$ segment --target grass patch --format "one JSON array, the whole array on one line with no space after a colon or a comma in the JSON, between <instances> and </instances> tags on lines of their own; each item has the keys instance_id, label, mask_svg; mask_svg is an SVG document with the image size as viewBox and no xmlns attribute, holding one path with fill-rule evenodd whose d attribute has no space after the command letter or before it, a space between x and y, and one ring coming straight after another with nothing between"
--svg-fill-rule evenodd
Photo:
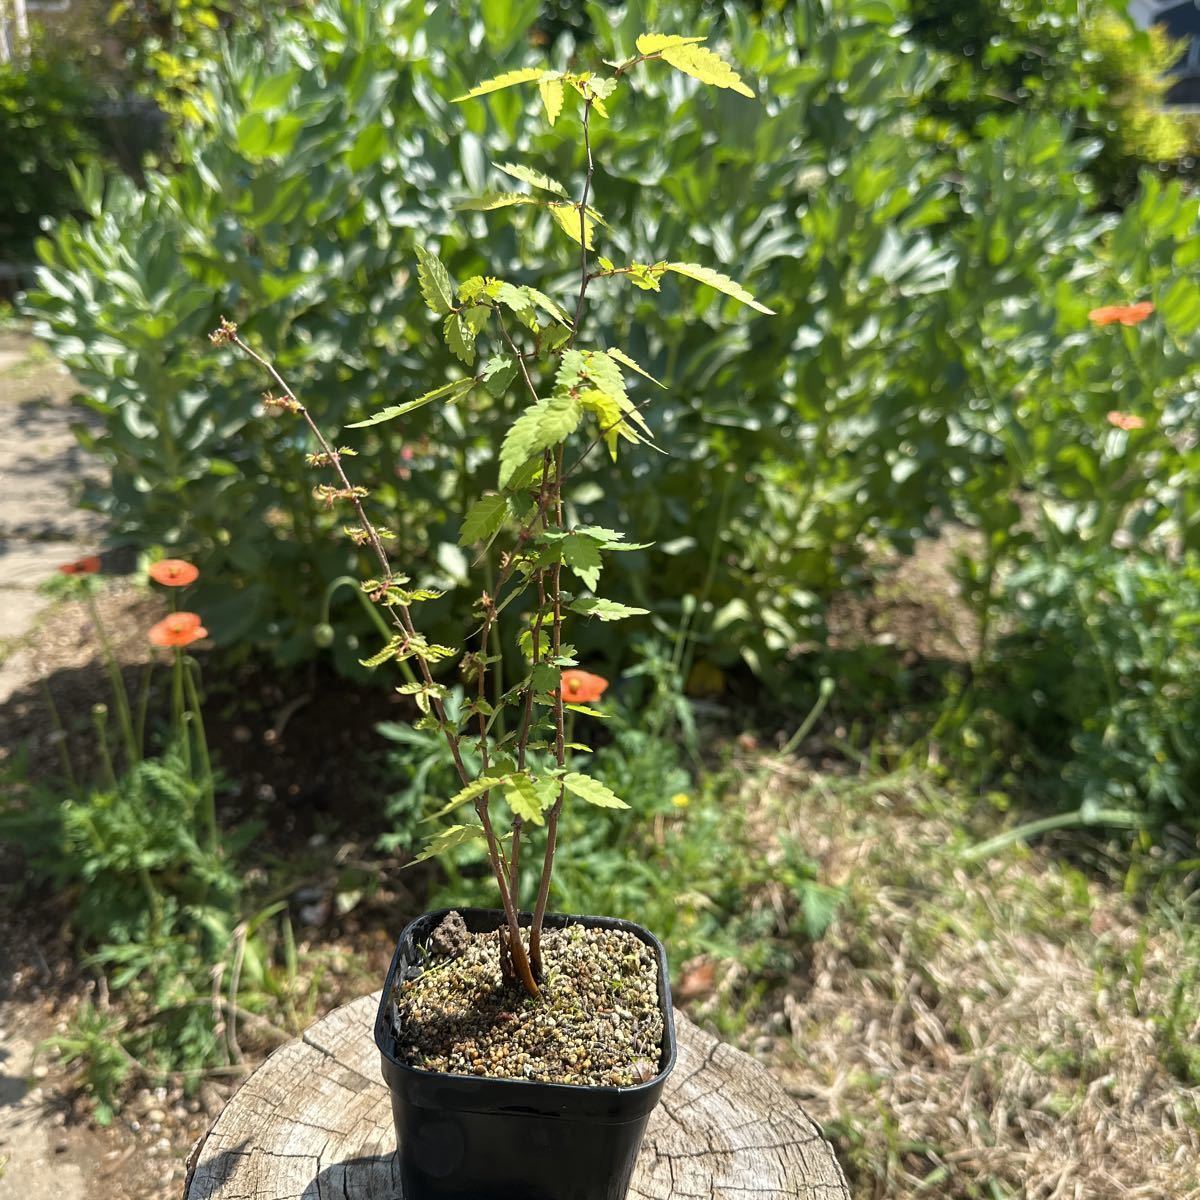
<instances>
[{"instance_id":1,"label":"grass patch","mask_svg":"<svg viewBox=\"0 0 1200 1200\"><path fill-rule=\"evenodd\" d=\"M770 1043L783 1077L834 1139L859 1198L1122 1197L1200 1197L1195 1043L1200 1029L1200 941L1182 899L1141 902L1125 894L1120 881L1018 846L979 863L964 864L960 853L982 829L973 805L912 772L865 781L847 781L781 768L766 786L791 798L788 808L808 826L810 850L847 899L814 953L811 971L779 999L783 1026Z\"/></svg>"}]
</instances>

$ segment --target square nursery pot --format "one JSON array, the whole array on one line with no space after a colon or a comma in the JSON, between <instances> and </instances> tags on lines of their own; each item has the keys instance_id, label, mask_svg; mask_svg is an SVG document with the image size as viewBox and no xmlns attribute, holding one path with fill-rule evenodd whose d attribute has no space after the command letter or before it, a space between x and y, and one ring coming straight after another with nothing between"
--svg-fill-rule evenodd
<instances>
[{"instance_id":1,"label":"square nursery pot","mask_svg":"<svg viewBox=\"0 0 1200 1200\"><path fill-rule=\"evenodd\" d=\"M603 917L547 914L545 928L562 928L573 924L630 932L652 948L659 966L658 993L665 1026L657 1076L647 1082L627 1087L554 1084L433 1072L414 1068L399 1061L393 990L397 981L414 978L422 972L429 937L449 911L459 911L471 933L495 931L503 922L502 911L466 908L425 913L403 929L389 970L375 1024L375 1039L381 1053L383 1076L391 1092L404 1200L624 1200L648 1120L677 1058L666 954L660 941L635 923Z\"/></svg>"}]
</instances>

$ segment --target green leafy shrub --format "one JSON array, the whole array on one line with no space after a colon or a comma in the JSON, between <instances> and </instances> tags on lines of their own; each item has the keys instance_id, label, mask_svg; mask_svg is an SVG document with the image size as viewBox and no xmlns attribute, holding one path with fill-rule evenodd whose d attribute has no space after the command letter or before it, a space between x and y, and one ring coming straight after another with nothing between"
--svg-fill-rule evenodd
<instances>
[{"instance_id":1,"label":"green leafy shrub","mask_svg":"<svg viewBox=\"0 0 1200 1200\"><path fill-rule=\"evenodd\" d=\"M97 109L108 96L105 88L71 48L38 41L27 62L18 58L0 66L0 140L5 152L5 169L0 180L0 259L28 262L42 219L70 211L76 202L69 169L100 160L103 146L96 133Z\"/></svg>"},{"instance_id":2,"label":"green leafy shrub","mask_svg":"<svg viewBox=\"0 0 1200 1200\"><path fill-rule=\"evenodd\" d=\"M1170 820L1200 831L1200 749L1193 734L1200 726L1200 699L1193 684L1200 669L1200 561L1193 553L1176 562L1135 553L1074 549L1049 555L1034 547L1004 582L1012 626L998 639L986 669L986 700L1008 724L1011 749L1041 760L1060 775L1050 797L1092 823L1104 812L1128 813L1131 821L1153 827Z\"/></svg>"},{"instance_id":3,"label":"green leafy shrub","mask_svg":"<svg viewBox=\"0 0 1200 1200\"><path fill-rule=\"evenodd\" d=\"M217 1005L258 1008L269 1003L270 931L241 923L256 914L248 912L236 861L255 831L250 825L223 837L224 852L210 846L202 836L203 789L177 751L143 761L113 784L84 786L76 796L18 778L11 778L0 813L0 829L8 843L23 850L32 883L72 899L72 921L80 957L124 1000L121 1018L83 1009L75 1030L56 1043L68 1062L81 1062L84 1083L96 1095L100 1119L110 1116L123 1084L134 1074L152 1080L183 1068L194 1086L202 1076L200 1068L228 1063L228 1047L213 1024L212 971L219 966L223 980Z\"/></svg>"},{"instance_id":4,"label":"green leafy shrub","mask_svg":"<svg viewBox=\"0 0 1200 1200\"><path fill-rule=\"evenodd\" d=\"M1200 149L1200 127L1194 118L1162 110L1162 100L1170 83L1164 75L1180 53L1157 28L1141 32L1118 0L952 0L908 0L914 33L925 43L947 52L953 64L930 110L974 138L986 137L985 119L1014 110L1072 120L1077 138L1098 139L1100 151L1087 168L1104 202L1127 200L1134 190L1141 166L1179 169Z\"/></svg>"},{"instance_id":5,"label":"green leafy shrub","mask_svg":"<svg viewBox=\"0 0 1200 1200\"><path fill-rule=\"evenodd\" d=\"M1186 443L1165 436L1135 446L1135 457L1095 473L1104 407L1165 406L1175 427L1193 410L1196 319L1185 281L1198 241L1195 200L1148 180L1120 220L1096 213L1085 171L1095 147L1073 139L1058 117L991 116L979 140L945 141L928 117L950 65L896 33L893 10L864 2L724 20L722 36L766 99L761 109L697 102L691 82L647 78L635 104L612 107L605 214L634 261L655 262L666 244L746 280L781 316L770 322L736 318L725 300L663 280L663 293L597 297L593 320L669 387L647 418L667 457L653 474L621 462L611 483L581 472L567 497L578 521L642 530L654 548L610 567L610 595L673 617L695 601L705 657L724 667L741 658L766 677L824 638L823 609L832 592L861 584L878 549L908 550L952 513L997 544L967 577L981 612L988 613L1006 549L1028 538L1013 497L1026 475L1112 532L1116 510L1156 527L1174 520L1191 539L1190 499L1176 481L1193 460ZM94 447L113 467L112 486L94 494L121 540L192 550L211 568L202 606L213 633L295 662L326 642L325 596L331 583L364 565L328 532L336 520L313 502L299 443L249 410L243 373L196 352L196 338L224 309L265 346L326 428L344 425L450 377L452 358L432 335L411 274L414 237L438 237L441 256L460 279L488 267L518 281L547 257L571 268L548 214L526 208L511 231L449 208L435 178L466 196L505 186L497 162L526 154L565 174L571 165L558 141L536 126L518 134L529 97L504 92L472 112L446 102L481 72L556 60L564 46L527 47L521 4L490 6L486 28L442 5L434 13L327 0L278 23L271 42L239 40L204 81L209 102L199 126L186 135L178 174L149 176L145 191L93 179L84 190L89 222L64 222L42 249L46 265L29 306L54 348L74 368L104 428ZM383 457L381 507L406 506L397 554L425 568L420 582L448 590L434 626L449 631L469 603L454 511L489 476L500 411L480 388L437 424L427 409L344 441ZM1133 370L1121 339L1093 340L1084 315L1096 303L1144 296L1159 303L1166 329ZM669 30L686 24L686 6L655 2L644 12L590 7L597 35L624 53L644 21ZM368 620L339 592L331 654L350 672L373 636ZM479 46L453 62L423 46ZM582 653L610 653L599 636L579 643ZM1119 477L1120 506L1106 503ZM1097 390L1117 378L1122 395Z\"/></svg>"}]
</instances>

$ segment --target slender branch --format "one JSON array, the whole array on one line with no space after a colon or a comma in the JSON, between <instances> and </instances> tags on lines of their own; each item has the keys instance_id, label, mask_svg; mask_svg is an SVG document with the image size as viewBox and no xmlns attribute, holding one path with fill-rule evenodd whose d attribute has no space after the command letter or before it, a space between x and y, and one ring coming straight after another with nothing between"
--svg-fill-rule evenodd
<instances>
[{"instance_id":1,"label":"slender branch","mask_svg":"<svg viewBox=\"0 0 1200 1200\"><path fill-rule=\"evenodd\" d=\"M220 331L224 340L229 340L266 369L288 398L294 411L302 416L353 505L362 530L367 537L383 572L385 584L395 576L380 537L371 522L342 465L340 455L326 439L308 411L272 364L249 347L224 320ZM507 884L507 877L497 839L487 806L488 795L484 794L475 804L488 843L489 857L500 892L509 931L513 961L522 983L530 995L537 999L540 993L520 936L519 920ZM430 698L462 783L470 782L470 776L462 759L458 732L450 726L441 698L433 691L434 683L427 663L417 655L418 664L424 682L430 689ZM389 613L393 621L407 638L415 638L417 634L410 615L404 606L389 606Z\"/></svg>"},{"instance_id":2,"label":"slender branch","mask_svg":"<svg viewBox=\"0 0 1200 1200\"><path fill-rule=\"evenodd\" d=\"M360 497L356 492L342 465L340 455L324 436L309 412L270 361L257 353L238 336L233 328L223 322L222 327L225 337L266 370L289 399L294 411L303 418L354 507L362 531L366 536L383 573L385 583L394 578L394 573L380 536L367 516ZM470 776L462 759L458 734L450 725L442 701L433 690L434 682L427 662L416 655L423 682L431 689L430 698L462 783L470 782ZM417 633L406 606L389 606L389 616L404 636L415 640Z\"/></svg>"},{"instance_id":3,"label":"slender branch","mask_svg":"<svg viewBox=\"0 0 1200 1200\"><path fill-rule=\"evenodd\" d=\"M582 127L587 165L581 199L579 204L581 273L580 286L571 332L568 344L573 345L579 331L589 279L587 252L587 205L591 190L594 168L590 142L589 121L592 103L590 98L585 101L582 116Z\"/></svg>"},{"instance_id":4,"label":"slender branch","mask_svg":"<svg viewBox=\"0 0 1200 1200\"><path fill-rule=\"evenodd\" d=\"M556 847L558 822L565 794L565 786L560 782L558 794L547 818L547 838L542 870L530 933L530 956L535 975L541 977L543 973L540 946L542 927L547 905ZM555 660L561 656L562 631L561 578L561 557L551 567L552 643ZM561 774L565 764L564 705L561 685L554 694L555 749L556 764ZM555 517L557 529L563 528L562 484L563 444L556 448L555 463Z\"/></svg>"}]
</instances>

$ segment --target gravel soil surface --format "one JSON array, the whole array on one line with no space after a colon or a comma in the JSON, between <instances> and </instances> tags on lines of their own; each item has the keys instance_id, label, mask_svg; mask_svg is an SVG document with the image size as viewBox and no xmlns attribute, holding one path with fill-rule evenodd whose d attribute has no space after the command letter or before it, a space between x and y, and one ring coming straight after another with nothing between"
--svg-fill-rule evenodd
<instances>
[{"instance_id":1,"label":"gravel soil surface","mask_svg":"<svg viewBox=\"0 0 1200 1200\"><path fill-rule=\"evenodd\" d=\"M399 1051L406 1064L431 1071L566 1084L632 1086L658 1074L664 1023L659 1004L657 959L648 945L625 931L571 926L563 930L546 930L541 941L546 972L541 1004L528 999L502 982L495 934L466 934L450 952L435 951L422 975L398 985L395 992Z\"/></svg>"}]
</instances>

